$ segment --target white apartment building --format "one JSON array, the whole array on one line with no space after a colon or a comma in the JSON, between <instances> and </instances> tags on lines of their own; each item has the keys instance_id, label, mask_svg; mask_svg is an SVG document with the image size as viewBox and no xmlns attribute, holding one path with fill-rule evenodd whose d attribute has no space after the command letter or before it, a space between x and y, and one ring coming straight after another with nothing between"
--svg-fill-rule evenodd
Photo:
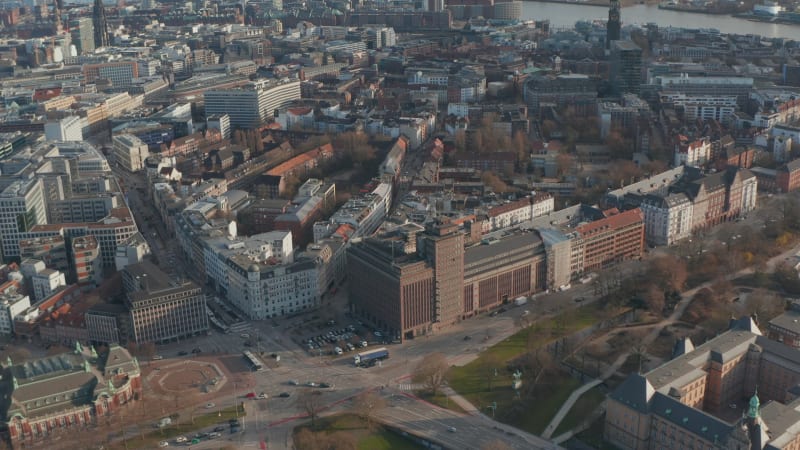
<instances>
[{"instance_id":1,"label":"white apartment building","mask_svg":"<svg viewBox=\"0 0 800 450\"><path fill-rule=\"evenodd\" d=\"M136 136L128 134L115 135L112 140L113 144L113 153L115 157L115 161L126 170L130 172L137 172L145 168L145 161L149 156L148 145Z\"/></svg>"},{"instance_id":2,"label":"white apartment building","mask_svg":"<svg viewBox=\"0 0 800 450\"><path fill-rule=\"evenodd\" d=\"M32 277L32 282L34 298L34 301L37 302L46 298L56 291L61 286L66 286L66 281L65 276L62 272L51 269L44 269Z\"/></svg>"},{"instance_id":3,"label":"white apartment building","mask_svg":"<svg viewBox=\"0 0 800 450\"><path fill-rule=\"evenodd\" d=\"M21 234L28 231L36 224L47 224L47 212L43 192L43 184L40 178L17 180L0 192L0 243L2 250L2 257L6 259L12 257L19 256L19 241L23 238Z\"/></svg>"},{"instance_id":4,"label":"white apartment building","mask_svg":"<svg viewBox=\"0 0 800 450\"><path fill-rule=\"evenodd\" d=\"M286 265L269 265L254 263L247 258L237 257L227 259L229 269L229 282L227 298L252 319L263 319L290 314L318 306L320 298L319 269L316 262L309 260L300 261Z\"/></svg>"},{"instance_id":5,"label":"white apartment building","mask_svg":"<svg viewBox=\"0 0 800 450\"><path fill-rule=\"evenodd\" d=\"M85 118L74 116L70 116L57 120L45 122L45 137L47 141L83 141L83 131L88 125Z\"/></svg>"},{"instance_id":6,"label":"white apartment building","mask_svg":"<svg viewBox=\"0 0 800 450\"><path fill-rule=\"evenodd\" d=\"M217 90L209 90L204 93L205 110L208 116L227 114L230 119L230 126L247 128L257 126L262 124L274 116L275 110L301 98L300 81L273 82L267 81L251 82L242 88Z\"/></svg>"},{"instance_id":7,"label":"white apartment building","mask_svg":"<svg viewBox=\"0 0 800 450\"><path fill-rule=\"evenodd\" d=\"M691 200L683 192L664 196L648 195L643 198L640 208L644 215L646 240L649 245L668 246L691 236L693 207Z\"/></svg>"},{"instance_id":8,"label":"white apartment building","mask_svg":"<svg viewBox=\"0 0 800 450\"><path fill-rule=\"evenodd\" d=\"M683 108L685 121L694 121L698 119L709 120L717 120L723 123L727 123L733 118L737 108L737 97L734 95L689 95L681 93L671 92L661 94L661 103L671 103L676 106Z\"/></svg>"},{"instance_id":9,"label":"white apartment building","mask_svg":"<svg viewBox=\"0 0 800 450\"><path fill-rule=\"evenodd\" d=\"M392 185L387 183L381 183L370 193L363 196L352 198L339 208L329 220L315 223L313 227L314 243L332 235L340 225L348 225L352 230L351 238L370 235L380 226L387 214L391 205L392 191Z\"/></svg>"},{"instance_id":10,"label":"white apartment building","mask_svg":"<svg viewBox=\"0 0 800 450\"><path fill-rule=\"evenodd\" d=\"M690 166L699 166L709 161L711 156L711 145L709 140L704 138L693 142L677 144L675 147L674 160L674 165L677 166L683 165Z\"/></svg>"},{"instance_id":11,"label":"white apartment building","mask_svg":"<svg viewBox=\"0 0 800 450\"><path fill-rule=\"evenodd\" d=\"M488 219L488 223L482 226L482 231L487 232L496 231L515 226L538 217L548 214L554 210L554 199L552 195L545 193L540 193L516 201L503 204L488 209L487 213Z\"/></svg>"},{"instance_id":12,"label":"white apartment building","mask_svg":"<svg viewBox=\"0 0 800 450\"><path fill-rule=\"evenodd\" d=\"M13 331L13 322L14 317L26 310L31 305L29 296L18 292L18 285L12 281L0 287L0 298L0 335L10 335Z\"/></svg>"}]
</instances>

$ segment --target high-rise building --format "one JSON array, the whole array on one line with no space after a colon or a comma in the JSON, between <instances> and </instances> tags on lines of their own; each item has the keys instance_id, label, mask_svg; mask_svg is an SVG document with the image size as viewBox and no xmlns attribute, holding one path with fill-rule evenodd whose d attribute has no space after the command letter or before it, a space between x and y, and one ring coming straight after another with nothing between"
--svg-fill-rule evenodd
<instances>
[{"instance_id":1,"label":"high-rise building","mask_svg":"<svg viewBox=\"0 0 800 450\"><path fill-rule=\"evenodd\" d=\"M105 47L109 46L109 36L105 12L102 0L95 0L94 2L92 19L94 35L94 47Z\"/></svg>"},{"instance_id":2,"label":"high-rise building","mask_svg":"<svg viewBox=\"0 0 800 450\"><path fill-rule=\"evenodd\" d=\"M458 230L458 225L451 223L440 223L428 227L425 234L421 237L417 247L420 254L434 269L434 322L444 325L448 325L457 322L460 318L463 310L464 252L464 235Z\"/></svg>"},{"instance_id":3,"label":"high-rise building","mask_svg":"<svg viewBox=\"0 0 800 450\"><path fill-rule=\"evenodd\" d=\"M620 39L621 24L620 5L618 0L611 0L608 16L606 43L606 49L611 49L611 43Z\"/></svg>"},{"instance_id":4,"label":"high-rise building","mask_svg":"<svg viewBox=\"0 0 800 450\"><path fill-rule=\"evenodd\" d=\"M82 285L96 285L100 283L102 276L102 261L99 244L94 235L75 237L72 241L72 259L76 282Z\"/></svg>"},{"instance_id":5,"label":"high-rise building","mask_svg":"<svg viewBox=\"0 0 800 450\"><path fill-rule=\"evenodd\" d=\"M209 90L204 93L205 111L207 116L228 114L231 127L251 128L262 124L274 116L275 110L293 101L301 98L300 81L294 81L279 83L264 81L250 83L242 88L217 90Z\"/></svg>"},{"instance_id":6,"label":"high-rise building","mask_svg":"<svg viewBox=\"0 0 800 450\"><path fill-rule=\"evenodd\" d=\"M630 41L615 40L611 46L610 81L613 89L616 94L620 95L628 93L639 94L642 82L642 49Z\"/></svg>"},{"instance_id":7,"label":"high-rise building","mask_svg":"<svg viewBox=\"0 0 800 450\"><path fill-rule=\"evenodd\" d=\"M194 336L207 332L209 327L205 296L199 286L192 282L174 283L157 267L148 261L126 266L122 272L123 283L126 293L126 305L130 312L130 339L138 343L161 342Z\"/></svg>"},{"instance_id":8,"label":"high-rise building","mask_svg":"<svg viewBox=\"0 0 800 450\"><path fill-rule=\"evenodd\" d=\"M82 54L92 53L94 50L94 25L90 17L82 17L72 22L72 42L77 43L78 51Z\"/></svg>"}]
</instances>

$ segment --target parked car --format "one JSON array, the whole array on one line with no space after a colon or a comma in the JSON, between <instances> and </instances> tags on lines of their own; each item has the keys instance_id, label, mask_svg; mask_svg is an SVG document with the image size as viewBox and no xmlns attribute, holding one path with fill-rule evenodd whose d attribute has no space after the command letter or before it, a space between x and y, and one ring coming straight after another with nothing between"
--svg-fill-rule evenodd
<instances>
[{"instance_id":1,"label":"parked car","mask_svg":"<svg viewBox=\"0 0 800 450\"><path fill-rule=\"evenodd\" d=\"M290 385L295 386L299 385L299 382L295 380L289 380L288 383Z\"/></svg>"},{"instance_id":2,"label":"parked car","mask_svg":"<svg viewBox=\"0 0 800 450\"><path fill-rule=\"evenodd\" d=\"M257 399L267 399L268 397L266 393L262 392L258 395Z\"/></svg>"},{"instance_id":3,"label":"parked car","mask_svg":"<svg viewBox=\"0 0 800 450\"><path fill-rule=\"evenodd\" d=\"M309 382L306 383L306 386L311 387L315 387L318 385L314 382L309 381Z\"/></svg>"},{"instance_id":4,"label":"parked car","mask_svg":"<svg viewBox=\"0 0 800 450\"><path fill-rule=\"evenodd\" d=\"M188 442L188 438L187 438L184 436L179 436L175 438L176 443L183 443Z\"/></svg>"},{"instance_id":5,"label":"parked car","mask_svg":"<svg viewBox=\"0 0 800 450\"><path fill-rule=\"evenodd\" d=\"M214 432L220 432L225 430L225 427L223 426L218 426L213 429Z\"/></svg>"},{"instance_id":6,"label":"parked car","mask_svg":"<svg viewBox=\"0 0 800 450\"><path fill-rule=\"evenodd\" d=\"M283 392L279 394L279 397L283 398L287 398L291 396L290 395L288 392Z\"/></svg>"},{"instance_id":7,"label":"parked car","mask_svg":"<svg viewBox=\"0 0 800 450\"><path fill-rule=\"evenodd\" d=\"M160 441L158 445L158 446L163 448L164 447L168 447L169 445L170 444L166 441Z\"/></svg>"},{"instance_id":8,"label":"parked car","mask_svg":"<svg viewBox=\"0 0 800 450\"><path fill-rule=\"evenodd\" d=\"M210 409L215 407L215 404L212 402L208 402L205 406L206 409Z\"/></svg>"},{"instance_id":9,"label":"parked car","mask_svg":"<svg viewBox=\"0 0 800 450\"><path fill-rule=\"evenodd\" d=\"M331 388L332 386L331 384L324 382L323 382L319 384L320 389L321 388Z\"/></svg>"},{"instance_id":10,"label":"parked car","mask_svg":"<svg viewBox=\"0 0 800 450\"><path fill-rule=\"evenodd\" d=\"M179 351L178 354L180 356L184 356L188 355L188 352L186 351Z\"/></svg>"}]
</instances>

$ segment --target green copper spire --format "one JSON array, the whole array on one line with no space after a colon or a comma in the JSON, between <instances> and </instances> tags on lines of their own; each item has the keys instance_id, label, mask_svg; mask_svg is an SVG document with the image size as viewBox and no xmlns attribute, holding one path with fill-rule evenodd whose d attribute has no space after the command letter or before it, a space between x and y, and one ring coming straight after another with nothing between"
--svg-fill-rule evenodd
<instances>
[{"instance_id":1,"label":"green copper spire","mask_svg":"<svg viewBox=\"0 0 800 450\"><path fill-rule=\"evenodd\" d=\"M76 341L75 344L75 353L78 354L82 353L83 349L79 341Z\"/></svg>"},{"instance_id":2,"label":"green copper spire","mask_svg":"<svg viewBox=\"0 0 800 450\"><path fill-rule=\"evenodd\" d=\"M93 358L97 358L98 356L97 352L96 351L94 346L92 344L91 349L91 354Z\"/></svg>"},{"instance_id":3,"label":"green copper spire","mask_svg":"<svg viewBox=\"0 0 800 450\"><path fill-rule=\"evenodd\" d=\"M757 393L757 387L754 394L751 398L749 402L749 407L748 411L747 416L752 419L759 417L760 402Z\"/></svg>"}]
</instances>

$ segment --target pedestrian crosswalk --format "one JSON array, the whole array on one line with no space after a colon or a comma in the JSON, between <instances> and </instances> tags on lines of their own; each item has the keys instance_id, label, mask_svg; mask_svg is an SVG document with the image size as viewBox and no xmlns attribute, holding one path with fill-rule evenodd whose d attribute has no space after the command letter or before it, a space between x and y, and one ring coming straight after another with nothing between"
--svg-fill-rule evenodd
<instances>
[{"instance_id":1,"label":"pedestrian crosswalk","mask_svg":"<svg viewBox=\"0 0 800 450\"><path fill-rule=\"evenodd\" d=\"M415 391L423 389L425 387L421 384L415 383L400 383L397 385L397 389L403 391Z\"/></svg>"}]
</instances>

